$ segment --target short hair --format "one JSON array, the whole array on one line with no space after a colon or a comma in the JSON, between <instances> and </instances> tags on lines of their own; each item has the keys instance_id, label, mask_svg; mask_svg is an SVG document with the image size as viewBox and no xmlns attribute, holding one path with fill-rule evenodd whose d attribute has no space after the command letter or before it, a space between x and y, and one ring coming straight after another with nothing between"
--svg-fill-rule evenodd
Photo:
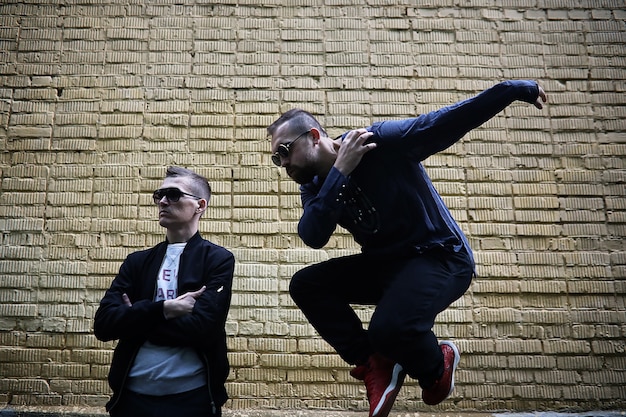
<instances>
[{"instance_id":1,"label":"short hair","mask_svg":"<svg viewBox=\"0 0 626 417\"><path fill-rule=\"evenodd\" d=\"M212 190L207 178L204 177L191 170L184 168L176 166L171 166L167 168L166 177L183 177L191 179L190 184L192 193L198 196L204 198L208 202L211 196Z\"/></svg>"},{"instance_id":2,"label":"short hair","mask_svg":"<svg viewBox=\"0 0 626 417\"><path fill-rule=\"evenodd\" d=\"M327 135L325 130L314 116L310 113L302 109L294 108L284 113L274 122L267 128L267 131L270 136L273 136L277 129L285 123L289 123L288 130L294 134L299 134L314 127L325 135Z\"/></svg>"}]
</instances>

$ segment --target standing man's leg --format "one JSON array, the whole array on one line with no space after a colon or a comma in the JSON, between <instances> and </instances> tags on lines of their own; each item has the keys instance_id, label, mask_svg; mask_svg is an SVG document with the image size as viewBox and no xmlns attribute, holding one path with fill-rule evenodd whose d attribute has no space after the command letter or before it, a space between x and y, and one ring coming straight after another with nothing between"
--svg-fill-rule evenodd
<instances>
[{"instance_id":1,"label":"standing man's leg","mask_svg":"<svg viewBox=\"0 0 626 417\"><path fill-rule=\"evenodd\" d=\"M214 411L211 404L208 389L206 386L194 390L177 394L158 396L139 394L128 390L124 392L119 402L110 412L110 417L150 417L173 416L198 417L222 417L221 407L217 407Z\"/></svg>"}]
</instances>

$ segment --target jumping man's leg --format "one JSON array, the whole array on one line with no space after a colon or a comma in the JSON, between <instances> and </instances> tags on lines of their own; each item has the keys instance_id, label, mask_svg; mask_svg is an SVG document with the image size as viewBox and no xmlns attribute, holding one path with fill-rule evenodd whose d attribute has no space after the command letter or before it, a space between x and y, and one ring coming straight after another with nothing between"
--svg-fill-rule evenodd
<instances>
[{"instance_id":1,"label":"jumping man's leg","mask_svg":"<svg viewBox=\"0 0 626 417\"><path fill-rule=\"evenodd\" d=\"M304 268L294 275L290 284L290 295L315 329L338 353L346 362L353 364L366 361L371 352L368 338L361 321L349 304L376 304L382 293L379 270L381 265L360 254L330 260Z\"/></svg>"},{"instance_id":2,"label":"jumping man's leg","mask_svg":"<svg viewBox=\"0 0 626 417\"><path fill-rule=\"evenodd\" d=\"M429 388L441 377L444 367L444 355L436 337L432 331L436 316L464 294L470 284L473 273L472 265L466 253L456 253L442 249L428 252L422 255L396 262L390 266L393 275L383 297L378 304L369 326L368 333L373 349L400 363L408 375L418 380L422 388Z\"/></svg>"},{"instance_id":3,"label":"jumping man's leg","mask_svg":"<svg viewBox=\"0 0 626 417\"><path fill-rule=\"evenodd\" d=\"M404 372L398 364L374 352L371 347L367 333L350 304L377 304L386 286L385 282L388 277L388 262L361 255L339 258L308 267L295 274L291 282L290 290L292 297L321 336L337 350L341 357L349 363L358 365L350 374L365 383L370 409L370 417L387 417L404 379Z\"/></svg>"}]
</instances>

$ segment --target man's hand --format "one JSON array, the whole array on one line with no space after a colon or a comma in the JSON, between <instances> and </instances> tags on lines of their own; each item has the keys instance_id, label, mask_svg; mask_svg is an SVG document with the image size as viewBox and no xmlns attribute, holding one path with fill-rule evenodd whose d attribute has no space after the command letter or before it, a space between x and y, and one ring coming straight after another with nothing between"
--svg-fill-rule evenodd
<instances>
[{"instance_id":1,"label":"man's hand","mask_svg":"<svg viewBox=\"0 0 626 417\"><path fill-rule=\"evenodd\" d=\"M375 143L364 144L374 134L362 128L360 129L350 131L340 143L337 158L334 164L335 167L345 176L349 175L359 164L364 154L377 147Z\"/></svg>"},{"instance_id":2,"label":"man's hand","mask_svg":"<svg viewBox=\"0 0 626 417\"><path fill-rule=\"evenodd\" d=\"M542 88L541 86L538 86L539 93L537 98L535 102L533 103L536 108L541 109L543 108L543 103L547 103L547 96L545 92Z\"/></svg>"},{"instance_id":3,"label":"man's hand","mask_svg":"<svg viewBox=\"0 0 626 417\"><path fill-rule=\"evenodd\" d=\"M125 293L123 294L122 295L123 303L128 307L132 307L132 304L127 294Z\"/></svg>"},{"instance_id":4,"label":"man's hand","mask_svg":"<svg viewBox=\"0 0 626 417\"><path fill-rule=\"evenodd\" d=\"M192 312L194 306L196 301L206 289L206 286L204 286L196 291L185 293L172 300L167 300L164 302L163 309L164 315L167 320L179 317Z\"/></svg>"}]
</instances>

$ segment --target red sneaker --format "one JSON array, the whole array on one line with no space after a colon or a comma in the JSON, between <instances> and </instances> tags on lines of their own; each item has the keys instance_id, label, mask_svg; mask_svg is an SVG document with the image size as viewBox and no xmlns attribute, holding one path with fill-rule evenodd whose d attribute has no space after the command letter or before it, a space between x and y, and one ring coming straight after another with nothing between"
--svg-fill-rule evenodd
<instances>
[{"instance_id":1,"label":"red sneaker","mask_svg":"<svg viewBox=\"0 0 626 417\"><path fill-rule=\"evenodd\" d=\"M442 375L431 388L422 390L422 398L424 402L429 405L437 405L446 399L452 392L454 388L454 373L460 360L460 354L458 349L451 341L440 341L440 347L444 356L444 370Z\"/></svg>"},{"instance_id":2,"label":"red sneaker","mask_svg":"<svg viewBox=\"0 0 626 417\"><path fill-rule=\"evenodd\" d=\"M370 356L366 364L358 366L349 373L354 377L365 382L367 396L370 406L369 417L387 417L399 392L404 380L406 374L403 370L402 366L377 354Z\"/></svg>"}]
</instances>

